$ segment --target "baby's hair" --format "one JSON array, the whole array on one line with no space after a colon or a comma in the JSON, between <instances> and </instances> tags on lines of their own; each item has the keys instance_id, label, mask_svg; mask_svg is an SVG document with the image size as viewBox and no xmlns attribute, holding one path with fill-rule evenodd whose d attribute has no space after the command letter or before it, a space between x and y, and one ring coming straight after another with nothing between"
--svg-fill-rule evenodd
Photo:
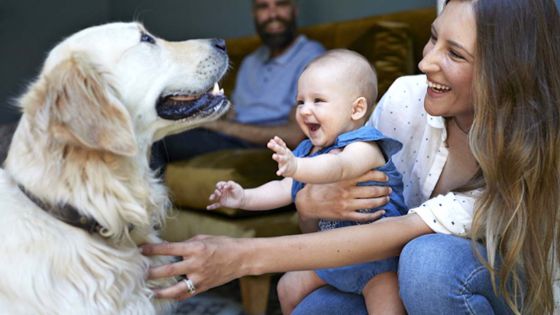
<instances>
[{"instance_id":1,"label":"baby's hair","mask_svg":"<svg viewBox=\"0 0 560 315\"><path fill-rule=\"evenodd\" d=\"M366 58L360 54L354 51L346 49L332 49L311 61L306 68L308 68L316 64L321 64L328 65L333 62L336 63L337 70L343 72L343 76L349 80L353 80L355 81L353 85L356 88L357 98L362 96L366 98L368 107L368 112L372 109L377 96L377 76L375 70Z\"/></svg>"}]
</instances>

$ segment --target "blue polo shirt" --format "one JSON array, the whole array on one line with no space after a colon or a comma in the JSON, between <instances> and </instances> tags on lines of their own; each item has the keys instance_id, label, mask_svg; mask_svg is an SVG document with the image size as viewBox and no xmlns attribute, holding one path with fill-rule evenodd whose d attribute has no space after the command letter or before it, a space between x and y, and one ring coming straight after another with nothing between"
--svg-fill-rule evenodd
<instances>
[{"instance_id":1,"label":"blue polo shirt","mask_svg":"<svg viewBox=\"0 0 560 315\"><path fill-rule=\"evenodd\" d=\"M245 58L242 62L236 78L236 85L232 95L232 99L236 114L236 121L242 123L268 125L281 124L287 122L292 106L294 106L297 92L297 81L301 73L307 64L326 50L320 43L308 39L303 35L299 35L288 50L281 55L270 60L270 50L263 45Z\"/></svg>"}]
</instances>

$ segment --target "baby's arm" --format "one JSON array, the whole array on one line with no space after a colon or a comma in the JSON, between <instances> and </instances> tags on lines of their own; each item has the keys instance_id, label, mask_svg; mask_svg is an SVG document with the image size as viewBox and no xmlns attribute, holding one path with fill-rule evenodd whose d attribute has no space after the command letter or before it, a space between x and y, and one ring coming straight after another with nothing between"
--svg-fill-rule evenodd
<instances>
[{"instance_id":1,"label":"baby's arm","mask_svg":"<svg viewBox=\"0 0 560 315\"><path fill-rule=\"evenodd\" d=\"M277 174L281 176L289 176L301 182L317 184L333 182L353 178L362 175L370 169L384 165L386 162L382 152L378 145L374 142L355 142L348 145L339 154L324 154L308 158L297 158L292 153L283 143L280 138L276 137L269 142L268 147L274 151L273 159L279 163L279 169Z\"/></svg>"},{"instance_id":2,"label":"baby's arm","mask_svg":"<svg viewBox=\"0 0 560 315\"><path fill-rule=\"evenodd\" d=\"M217 183L215 191L210 195L209 199L212 203L206 208L209 210L225 207L248 210L269 210L288 205L292 202L291 197L291 192L292 178L285 178L281 180L271 181L258 187L251 189L245 189L237 183L233 181L222 181Z\"/></svg>"}]
</instances>

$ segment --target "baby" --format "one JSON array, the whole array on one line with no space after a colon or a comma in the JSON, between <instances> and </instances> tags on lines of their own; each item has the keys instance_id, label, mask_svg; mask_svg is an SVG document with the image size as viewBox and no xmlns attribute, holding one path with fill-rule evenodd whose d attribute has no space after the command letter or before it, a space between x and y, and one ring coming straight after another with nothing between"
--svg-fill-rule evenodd
<instances>
[{"instance_id":1,"label":"baby","mask_svg":"<svg viewBox=\"0 0 560 315\"><path fill-rule=\"evenodd\" d=\"M272 181L253 189L244 189L238 184L232 181L217 183L215 192L209 197L213 203L207 209L215 209L223 206L248 210L266 210L288 205L294 200L298 191L307 183L320 184L355 178L371 169L382 170L389 178L388 182L367 182L359 185L391 186L392 190L389 203L383 207L386 216L395 216L407 213L402 194L402 179L390 159L402 146L398 141L386 137L373 127L363 126L372 108L377 95L377 79L374 70L363 56L349 50L338 49L329 51L309 64L298 80L296 120L308 139L300 143L293 153L278 136L270 140L267 146L274 151L273 159L278 162L277 175L286 177L282 180ZM279 296L283 314L290 314L295 306L307 295L327 283L342 291L363 294L369 313L387 314L392 313L405 313L399 298L397 279L397 257L388 259L344 267L307 271L288 272L281 279L279 285ZM357 224L356 222L319 220L319 229L324 230ZM360 211L374 211L380 209L368 209Z\"/></svg>"}]
</instances>

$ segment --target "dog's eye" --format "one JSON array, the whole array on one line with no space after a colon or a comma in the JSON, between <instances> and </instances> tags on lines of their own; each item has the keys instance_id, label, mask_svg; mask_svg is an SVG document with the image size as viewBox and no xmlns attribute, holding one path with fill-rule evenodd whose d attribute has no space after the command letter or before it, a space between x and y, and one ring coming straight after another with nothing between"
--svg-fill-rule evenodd
<instances>
[{"instance_id":1,"label":"dog's eye","mask_svg":"<svg viewBox=\"0 0 560 315\"><path fill-rule=\"evenodd\" d=\"M154 38L148 34L147 34L143 32L142 31L140 41L142 42L146 42L151 44L155 44L156 43Z\"/></svg>"}]
</instances>

